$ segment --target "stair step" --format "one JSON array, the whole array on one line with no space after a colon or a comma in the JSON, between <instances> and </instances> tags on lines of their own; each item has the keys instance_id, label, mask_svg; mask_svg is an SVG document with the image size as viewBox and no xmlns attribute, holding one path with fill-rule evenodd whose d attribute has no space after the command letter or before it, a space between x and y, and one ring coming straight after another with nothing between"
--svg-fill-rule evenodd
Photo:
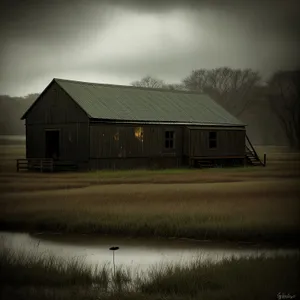
<instances>
[{"instance_id":1,"label":"stair step","mask_svg":"<svg viewBox=\"0 0 300 300\"><path fill-rule=\"evenodd\" d=\"M255 156L245 156L249 159L253 159L258 160L260 159Z\"/></svg>"},{"instance_id":2,"label":"stair step","mask_svg":"<svg viewBox=\"0 0 300 300\"><path fill-rule=\"evenodd\" d=\"M251 165L262 165L262 163L258 161L254 161L256 162L253 161L249 163L253 164Z\"/></svg>"},{"instance_id":3,"label":"stair step","mask_svg":"<svg viewBox=\"0 0 300 300\"><path fill-rule=\"evenodd\" d=\"M257 153L256 153L255 149L252 144L247 135L246 133L245 153L246 162L248 165L257 166L264 166L264 164L261 160Z\"/></svg>"},{"instance_id":4,"label":"stair step","mask_svg":"<svg viewBox=\"0 0 300 300\"><path fill-rule=\"evenodd\" d=\"M258 159L248 159L249 161L254 162L260 162L260 160Z\"/></svg>"}]
</instances>

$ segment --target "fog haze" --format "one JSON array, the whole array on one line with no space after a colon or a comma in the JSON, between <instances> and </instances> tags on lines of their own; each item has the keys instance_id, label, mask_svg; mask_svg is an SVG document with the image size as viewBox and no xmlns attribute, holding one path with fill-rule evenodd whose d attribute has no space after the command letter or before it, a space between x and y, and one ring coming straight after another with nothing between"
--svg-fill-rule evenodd
<instances>
[{"instance_id":1,"label":"fog haze","mask_svg":"<svg viewBox=\"0 0 300 300\"><path fill-rule=\"evenodd\" d=\"M72 5L69 1L15 1L1 1L1 21L0 32L2 43L0 59L1 68L0 75L0 94L8 94L12 96L23 96L27 94L42 91L52 78L57 77L79 80L120 84L129 84L147 74L158 77L168 82L179 82L194 69L227 66L235 68L252 68L261 72L265 81L274 70L295 68L299 63L298 52L300 48L299 37L299 23L297 1L137 1L72 1Z\"/></svg>"}]
</instances>

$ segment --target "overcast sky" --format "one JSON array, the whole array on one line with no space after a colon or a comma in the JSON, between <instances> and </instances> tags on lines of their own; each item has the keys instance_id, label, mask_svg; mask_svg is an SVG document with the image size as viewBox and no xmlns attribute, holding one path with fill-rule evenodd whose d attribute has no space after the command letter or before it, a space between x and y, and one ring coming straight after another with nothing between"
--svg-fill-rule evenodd
<instances>
[{"instance_id":1,"label":"overcast sky","mask_svg":"<svg viewBox=\"0 0 300 300\"><path fill-rule=\"evenodd\" d=\"M60 0L2 0L0 6L0 94L19 95L23 96L29 93L41 92L54 77L86 81L120 84L127 84L146 75L152 75L171 83L178 82L194 69L227 66L237 68L252 68L259 71L266 77L272 72L279 69L292 69L299 66L300 41L299 6L296 0L254 0L250 1L226 0L207 1L201 0L146 1L140 0L98 1Z\"/></svg>"}]
</instances>

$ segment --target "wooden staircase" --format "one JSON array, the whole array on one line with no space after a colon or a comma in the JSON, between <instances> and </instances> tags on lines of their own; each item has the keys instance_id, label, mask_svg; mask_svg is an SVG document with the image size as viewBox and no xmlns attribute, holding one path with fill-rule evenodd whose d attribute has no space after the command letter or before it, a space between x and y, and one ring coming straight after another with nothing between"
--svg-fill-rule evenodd
<instances>
[{"instance_id":1,"label":"wooden staircase","mask_svg":"<svg viewBox=\"0 0 300 300\"><path fill-rule=\"evenodd\" d=\"M246 163L249 165L254 166L266 166L266 154L264 154L264 160L262 161L259 157L252 144L249 139L247 135L246 134L245 152Z\"/></svg>"}]
</instances>

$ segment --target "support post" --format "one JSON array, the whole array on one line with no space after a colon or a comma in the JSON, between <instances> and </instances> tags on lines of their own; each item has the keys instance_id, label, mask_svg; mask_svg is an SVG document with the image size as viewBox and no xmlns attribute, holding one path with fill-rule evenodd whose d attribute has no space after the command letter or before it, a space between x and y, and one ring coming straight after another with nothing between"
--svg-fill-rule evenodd
<instances>
[{"instance_id":1,"label":"support post","mask_svg":"<svg viewBox=\"0 0 300 300\"><path fill-rule=\"evenodd\" d=\"M113 251L113 270L114 272L113 273L115 279L115 253L114 252L120 248L118 247L111 247L108 249Z\"/></svg>"},{"instance_id":2,"label":"support post","mask_svg":"<svg viewBox=\"0 0 300 300\"><path fill-rule=\"evenodd\" d=\"M115 257L114 252L116 251L113 251L113 260L114 274L114 278L115 276Z\"/></svg>"},{"instance_id":3,"label":"support post","mask_svg":"<svg viewBox=\"0 0 300 300\"><path fill-rule=\"evenodd\" d=\"M264 166L266 166L266 153L264 153Z\"/></svg>"}]
</instances>

